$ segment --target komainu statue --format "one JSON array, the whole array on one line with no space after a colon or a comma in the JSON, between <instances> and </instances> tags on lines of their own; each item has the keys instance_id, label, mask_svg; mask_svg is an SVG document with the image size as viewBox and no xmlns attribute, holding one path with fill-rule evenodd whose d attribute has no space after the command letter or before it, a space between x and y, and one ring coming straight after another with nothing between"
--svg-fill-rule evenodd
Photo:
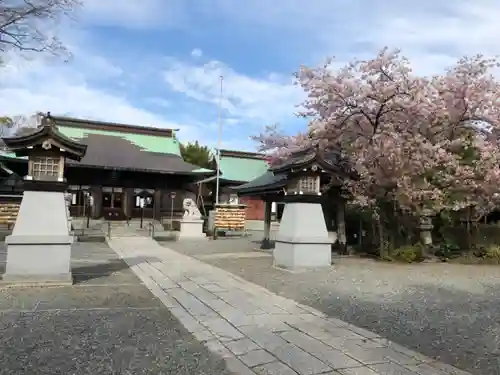
<instances>
[{"instance_id":1,"label":"komainu statue","mask_svg":"<svg viewBox=\"0 0 500 375\"><path fill-rule=\"evenodd\" d=\"M183 205L184 213L183 218L190 219L200 219L201 217L201 213L198 208L196 204L192 198L185 198L183 201Z\"/></svg>"}]
</instances>

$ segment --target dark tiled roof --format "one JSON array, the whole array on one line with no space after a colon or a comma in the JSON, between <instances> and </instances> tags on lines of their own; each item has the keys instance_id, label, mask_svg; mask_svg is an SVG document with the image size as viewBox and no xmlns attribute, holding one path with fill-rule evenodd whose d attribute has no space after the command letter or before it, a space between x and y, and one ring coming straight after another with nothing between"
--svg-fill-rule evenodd
<instances>
[{"instance_id":1,"label":"dark tiled roof","mask_svg":"<svg viewBox=\"0 0 500 375\"><path fill-rule=\"evenodd\" d=\"M50 123L48 119L44 119L41 126L33 129L33 131L27 133L27 134L3 138L5 145L12 151L17 153L25 151L29 147L40 144L42 140L51 139L59 144L60 147L66 149L65 154L71 159L80 160L85 154L88 145L75 141L59 132L57 128Z\"/></svg>"},{"instance_id":2,"label":"dark tiled roof","mask_svg":"<svg viewBox=\"0 0 500 375\"><path fill-rule=\"evenodd\" d=\"M353 167L352 163L343 155L340 149L335 149L324 151L320 151L316 146L305 150L299 151L294 153L282 163L272 168L272 171L276 173L286 173L291 172L292 169L299 169L307 167L315 163L328 172L336 175L341 178L359 178Z\"/></svg>"},{"instance_id":3,"label":"dark tiled roof","mask_svg":"<svg viewBox=\"0 0 500 375\"><path fill-rule=\"evenodd\" d=\"M247 183L231 188L231 189L240 194L252 194L260 192L269 192L278 190L285 186L287 181L287 178L286 174L279 174L275 175L272 171L267 171L267 172L253 180Z\"/></svg>"},{"instance_id":4,"label":"dark tiled roof","mask_svg":"<svg viewBox=\"0 0 500 375\"><path fill-rule=\"evenodd\" d=\"M132 170L162 173L172 173L189 174L200 167L185 162L179 155L160 153L148 152L142 149L135 144L123 138L96 134L88 134L79 141L88 145L87 152L84 158L79 162L71 162L72 165L76 165L115 169L128 169Z\"/></svg>"}]
</instances>

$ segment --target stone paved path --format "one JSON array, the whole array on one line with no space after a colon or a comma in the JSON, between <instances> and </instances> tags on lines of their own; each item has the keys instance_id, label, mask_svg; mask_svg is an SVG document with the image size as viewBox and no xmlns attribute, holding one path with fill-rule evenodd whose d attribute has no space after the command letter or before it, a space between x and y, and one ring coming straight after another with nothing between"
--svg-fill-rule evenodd
<instances>
[{"instance_id":1,"label":"stone paved path","mask_svg":"<svg viewBox=\"0 0 500 375\"><path fill-rule=\"evenodd\" d=\"M243 375L278 375L299 374L303 375L324 374L335 375L464 375L469 374L393 343L371 332L334 318L330 318L316 310L276 295L263 288L225 271L161 246L150 238L113 238L108 242L121 258L136 259L130 266L148 288L167 306L176 318L213 352L224 358L230 371Z\"/></svg>"}]
</instances>

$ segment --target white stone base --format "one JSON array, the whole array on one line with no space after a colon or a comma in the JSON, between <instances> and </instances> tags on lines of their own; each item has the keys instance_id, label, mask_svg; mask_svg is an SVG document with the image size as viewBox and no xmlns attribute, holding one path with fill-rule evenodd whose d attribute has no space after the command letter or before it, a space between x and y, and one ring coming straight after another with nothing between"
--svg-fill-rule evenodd
<instances>
[{"instance_id":1,"label":"white stone base","mask_svg":"<svg viewBox=\"0 0 500 375\"><path fill-rule=\"evenodd\" d=\"M180 230L179 234L178 239L205 239L207 238L203 231L203 225L204 221L201 219L182 219L180 222Z\"/></svg>"},{"instance_id":2,"label":"white stone base","mask_svg":"<svg viewBox=\"0 0 500 375\"><path fill-rule=\"evenodd\" d=\"M72 237L68 236L65 238L49 238L45 241L41 236L35 238L15 236L10 236L6 237L7 251L6 271L2 278L4 282L19 284L72 284L71 263L71 245Z\"/></svg>"},{"instance_id":3,"label":"white stone base","mask_svg":"<svg viewBox=\"0 0 500 375\"><path fill-rule=\"evenodd\" d=\"M12 235L8 236L5 241L7 248L6 271L2 278L3 283L26 285L31 284L35 285L44 284L62 284L66 285L72 283L71 266L71 246L73 242L73 237L69 235L68 218L64 193L58 192L25 191L23 197Z\"/></svg>"},{"instance_id":4,"label":"white stone base","mask_svg":"<svg viewBox=\"0 0 500 375\"><path fill-rule=\"evenodd\" d=\"M274 265L277 267L293 270L297 270L306 268L331 267L331 245L333 241L329 236L326 225L321 204L317 203L287 203L284 209L279 231L276 237L275 248L273 251Z\"/></svg>"}]
</instances>

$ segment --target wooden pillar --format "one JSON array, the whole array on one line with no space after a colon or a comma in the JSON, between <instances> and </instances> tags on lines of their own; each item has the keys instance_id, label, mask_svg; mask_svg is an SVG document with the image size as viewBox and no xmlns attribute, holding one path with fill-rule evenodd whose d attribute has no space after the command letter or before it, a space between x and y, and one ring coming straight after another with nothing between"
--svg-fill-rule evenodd
<instances>
[{"instance_id":1,"label":"wooden pillar","mask_svg":"<svg viewBox=\"0 0 500 375\"><path fill-rule=\"evenodd\" d=\"M264 221L264 236L261 245L260 249L270 249L273 247L270 238L271 223L272 211L272 201L268 199L265 199Z\"/></svg>"},{"instance_id":2,"label":"wooden pillar","mask_svg":"<svg viewBox=\"0 0 500 375\"><path fill-rule=\"evenodd\" d=\"M153 218L156 220L161 222L161 213L162 197L162 193L161 189L156 189L154 192L153 200L154 204L153 211L154 209Z\"/></svg>"},{"instance_id":3,"label":"wooden pillar","mask_svg":"<svg viewBox=\"0 0 500 375\"><path fill-rule=\"evenodd\" d=\"M347 238L346 234L345 215L345 199L339 198L337 201L336 219L337 227L337 236L340 249L342 253L347 253Z\"/></svg>"}]
</instances>

